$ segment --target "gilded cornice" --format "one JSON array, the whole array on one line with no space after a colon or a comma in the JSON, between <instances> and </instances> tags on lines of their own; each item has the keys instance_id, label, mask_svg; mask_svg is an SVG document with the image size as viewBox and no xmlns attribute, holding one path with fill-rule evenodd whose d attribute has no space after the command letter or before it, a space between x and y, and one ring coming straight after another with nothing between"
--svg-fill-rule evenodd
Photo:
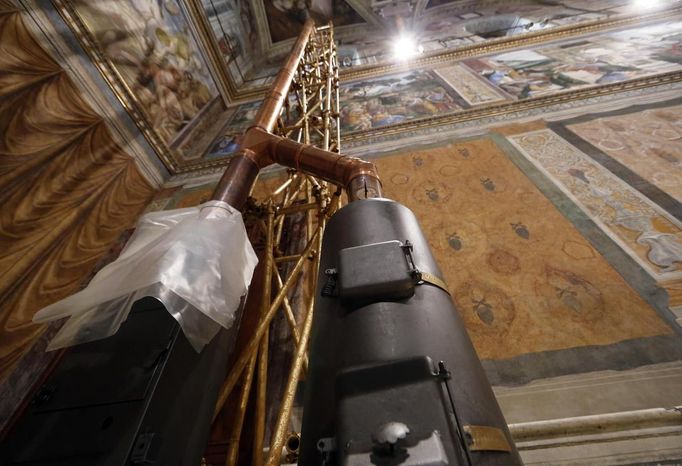
<instances>
[{"instance_id":1,"label":"gilded cornice","mask_svg":"<svg viewBox=\"0 0 682 466\"><path fill-rule=\"evenodd\" d=\"M682 5L664 10L641 15L631 15L553 28L506 38L502 38L443 51L433 52L407 64L386 64L352 68L341 73L342 82L365 79L416 68L430 68L468 58L482 56L516 48L533 46L641 24L657 22L682 14ZM128 112L133 120L169 171L173 174L227 165L227 159L205 160L179 163L169 147L154 130L128 86L97 44L89 29L68 0L53 0L56 9L73 32L122 105ZM675 72L591 88L565 91L554 95L509 102L490 104L449 114L346 134L345 141L359 143L372 137L431 126L440 126L495 115L505 114L532 108L591 97L595 95L607 95L634 88L653 86L668 82L676 82L682 79L680 73ZM197 38L204 49L218 83L222 95L228 99L229 106L261 99L268 86L238 86L230 74L199 0L188 0L184 5Z\"/></svg>"}]
</instances>

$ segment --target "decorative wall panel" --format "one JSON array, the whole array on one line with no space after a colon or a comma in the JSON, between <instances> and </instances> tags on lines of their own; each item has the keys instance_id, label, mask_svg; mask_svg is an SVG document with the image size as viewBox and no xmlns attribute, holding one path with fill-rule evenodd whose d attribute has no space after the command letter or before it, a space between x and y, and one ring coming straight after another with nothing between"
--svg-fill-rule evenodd
<instances>
[{"instance_id":1,"label":"decorative wall panel","mask_svg":"<svg viewBox=\"0 0 682 466\"><path fill-rule=\"evenodd\" d=\"M365 81L355 82L342 85L340 89L341 115L341 123L342 131L365 130L455 111L462 108L466 105L454 90L430 72L418 70Z\"/></svg>"},{"instance_id":2,"label":"decorative wall panel","mask_svg":"<svg viewBox=\"0 0 682 466\"><path fill-rule=\"evenodd\" d=\"M541 130L511 137L510 141L534 164L551 179L570 197L627 252L659 283L682 278L682 223L609 171L550 130Z\"/></svg>"},{"instance_id":3,"label":"decorative wall panel","mask_svg":"<svg viewBox=\"0 0 682 466\"><path fill-rule=\"evenodd\" d=\"M599 104L671 90L678 87L682 77L682 58L679 53L679 45L682 40L682 21L671 20L657 24L569 39L488 57L466 59L459 62L429 64L416 72L420 78L404 78L408 73L389 74L379 78L354 81L342 84L344 147L355 155L363 152L376 153L377 144L391 146L394 141L403 141L397 146L404 145L406 139L432 141L432 136L445 140L445 135L493 125L552 111L564 112L570 108L577 115L580 107ZM430 92L422 92L421 83L428 75L432 81ZM394 104L390 99L390 94L399 89L401 95ZM381 99L385 93L389 95L388 106ZM420 106L419 98L426 100L426 104Z\"/></svg>"},{"instance_id":4,"label":"decorative wall panel","mask_svg":"<svg viewBox=\"0 0 682 466\"><path fill-rule=\"evenodd\" d=\"M302 28L306 18L310 17L314 19L318 25L326 24L330 19L336 27L353 24L360 24L366 21L344 0L333 0L326 2L309 2L301 1L263 0L264 7L272 42L277 42L296 37Z\"/></svg>"},{"instance_id":5,"label":"decorative wall panel","mask_svg":"<svg viewBox=\"0 0 682 466\"><path fill-rule=\"evenodd\" d=\"M522 99L554 93L568 89L623 81L635 78L682 69L682 55L679 50L679 44L682 40L682 22L674 21L660 24L604 34L587 38L578 38L556 44L514 51L486 58L464 60L467 66L512 97Z\"/></svg>"},{"instance_id":6,"label":"decorative wall panel","mask_svg":"<svg viewBox=\"0 0 682 466\"><path fill-rule=\"evenodd\" d=\"M176 0L158 2L149 0L141 1L94 2L75 0L70 5L85 25L121 77L148 117L153 127L166 143L170 143L185 124L192 120L195 115L217 95L216 87L194 39L189 32L187 23Z\"/></svg>"},{"instance_id":7,"label":"decorative wall panel","mask_svg":"<svg viewBox=\"0 0 682 466\"><path fill-rule=\"evenodd\" d=\"M668 107L654 108L628 114L605 117L568 125L570 130L653 185L665 192L679 203L682 202L682 104Z\"/></svg>"},{"instance_id":8,"label":"decorative wall panel","mask_svg":"<svg viewBox=\"0 0 682 466\"><path fill-rule=\"evenodd\" d=\"M219 93L204 52L192 34L192 28L177 0L159 2L151 0L135 1L119 1L55 0L53 4L82 46L148 141L170 171L181 170L186 163L185 156L191 159L200 157L199 151L208 149L208 144L195 146L194 142L206 131L205 124L213 122L216 111L224 111L225 105Z\"/></svg>"},{"instance_id":9,"label":"decorative wall panel","mask_svg":"<svg viewBox=\"0 0 682 466\"><path fill-rule=\"evenodd\" d=\"M248 127L253 120L262 102L258 101L241 105L233 109L232 114L229 118L227 123L219 133L218 137L213 141L209 150L205 157L210 159L212 158L227 157L231 155L236 151L238 144L238 139L241 135Z\"/></svg>"},{"instance_id":10,"label":"decorative wall panel","mask_svg":"<svg viewBox=\"0 0 682 466\"><path fill-rule=\"evenodd\" d=\"M113 140L102 118L90 109L66 74L31 35L23 21L22 14L4 1L0 6L0 186L0 339L0 380L4 379L43 330L43 326L33 324L30 319L37 310L78 290L91 270L125 229L130 227L153 195L154 190L138 171L134 161Z\"/></svg>"},{"instance_id":11,"label":"decorative wall panel","mask_svg":"<svg viewBox=\"0 0 682 466\"><path fill-rule=\"evenodd\" d=\"M480 357L484 359L507 359L526 354L570 349L595 345L609 345L633 339L672 334L671 329L605 259L532 183L491 139L485 138L443 147L379 158L377 162L384 181L386 195L404 203L416 213L429 240Z\"/></svg>"},{"instance_id":12,"label":"decorative wall panel","mask_svg":"<svg viewBox=\"0 0 682 466\"><path fill-rule=\"evenodd\" d=\"M474 76L471 71L459 64L436 69L435 72L444 80L457 91L460 96L470 105L474 105L505 100L505 97L500 94L488 85Z\"/></svg>"}]
</instances>

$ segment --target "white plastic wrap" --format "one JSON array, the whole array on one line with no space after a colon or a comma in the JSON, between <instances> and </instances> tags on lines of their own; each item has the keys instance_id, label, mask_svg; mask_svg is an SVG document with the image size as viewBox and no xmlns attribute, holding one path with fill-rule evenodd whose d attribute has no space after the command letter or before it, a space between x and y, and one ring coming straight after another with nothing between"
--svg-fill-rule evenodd
<instances>
[{"instance_id":1,"label":"white plastic wrap","mask_svg":"<svg viewBox=\"0 0 682 466\"><path fill-rule=\"evenodd\" d=\"M108 337L114 334L126 319L134 302L145 296L153 296L160 300L180 325L191 344L198 352L214 337L221 326L228 328L232 325L241 297L246 293L258 261L246 233L241 214L228 204L220 201L210 201L197 207L150 213L141 218L135 232L117 260L102 268L82 291L44 308L34 315L33 321L39 323L70 317L47 348L51 350Z\"/></svg>"}]
</instances>

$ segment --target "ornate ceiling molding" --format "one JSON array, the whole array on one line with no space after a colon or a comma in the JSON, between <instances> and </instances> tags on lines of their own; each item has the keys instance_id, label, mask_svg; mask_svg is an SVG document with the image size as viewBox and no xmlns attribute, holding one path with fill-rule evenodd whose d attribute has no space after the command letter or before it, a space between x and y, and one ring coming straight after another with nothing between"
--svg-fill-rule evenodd
<instances>
[{"instance_id":1,"label":"ornate ceiling molding","mask_svg":"<svg viewBox=\"0 0 682 466\"><path fill-rule=\"evenodd\" d=\"M341 73L342 80L346 82L419 68L430 68L468 58L488 55L502 51L584 36L615 29L665 20L682 13L682 5L665 10L637 16L631 15L546 29L521 35L497 39L444 51L433 52L406 64L388 64L359 67L346 70ZM53 0L56 10L72 31L123 107L140 130L151 147L172 175L227 165L229 159L214 159L182 160L174 153L173 146L166 143L154 129L131 90L97 43L90 30L68 0ZM675 72L596 87L566 91L558 94L519 101L490 104L448 114L347 134L345 139L354 146L372 138L432 126L440 126L497 115L510 113L598 95L607 95L635 88L648 87L681 80L680 73ZM187 0L182 7L194 35L205 55L220 93L230 106L261 99L268 85L252 86L238 85L231 76L203 8L201 0ZM261 2L253 1L255 16L260 27L268 25ZM355 24L342 27L338 29L362 31L372 26ZM455 8L468 8L469 0L446 5ZM290 41L285 41L270 45L270 49L290 46ZM270 41L269 31L263 37ZM30 3L35 0L22 0Z\"/></svg>"},{"instance_id":2,"label":"ornate ceiling molding","mask_svg":"<svg viewBox=\"0 0 682 466\"><path fill-rule=\"evenodd\" d=\"M537 45L565 39L593 34L600 32L663 20L682 14L682 6L674 6L667 9L645 14L619 16L612 18L549 28L514 36L488 40L482 43L476 43L459 47L454 49L430 52L413 61L402 63L387 63L376 65L360 66L341 70L340 75L341 82L346 82L374 77L419 68L431 67L461 60L467 58L477 57L517 48ZM236 91L231 102L246 102L259 99L266 91L267 85L244 87ZM454 5L448 4L442 7L465 9L473 2L465 1ZM289 49L293 40L276 43L273 47L281 47L283 52ZM358 28L357 24L344 28ZM267 27L267 19L263 16L265 27ZM362 29L367 26L361 25ZM269 31L267 35L269 41Z\"/></svg>"}]
</instances>

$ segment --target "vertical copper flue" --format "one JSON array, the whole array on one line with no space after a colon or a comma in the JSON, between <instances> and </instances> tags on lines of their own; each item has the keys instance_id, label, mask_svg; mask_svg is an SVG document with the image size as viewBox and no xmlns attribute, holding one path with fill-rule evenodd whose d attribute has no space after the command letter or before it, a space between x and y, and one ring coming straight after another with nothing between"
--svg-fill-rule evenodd
<instances>
[{"instance_id":1,"label":"vertical copper flue","mask_svg":"<svg viewBox=\"0 0 682 466\"><path fill-rule=\"evenodd\" d=\"M289 89L299 63L304 53L309 40L315 29L314 22L309 18L305 23L286 61L271 86L256 116L253 126L268 132L272 132L279 116L283 104L289 93Z\"/></svg>"},{"instance_id":2,"label":"vertical copper flue","mask_svg":"<svg viewBox=\"0 0 682 466\"><path fill-rule=\"evenodd\" d=\"M375 165L355 157L346 157L339 154L277 136L272 133L288 93L292 81L309 40L315 29L313 21L308 18L289 56L276 78L266 96L253 124L244 134L240 143L240 148L230 162L213 194L213 199L226 202L238 209L242 208L260 169L275 162L339 185L345 188L351 201L370 197L381 197L382 193L380 180Z\"/></svg>"}]
</instances>

